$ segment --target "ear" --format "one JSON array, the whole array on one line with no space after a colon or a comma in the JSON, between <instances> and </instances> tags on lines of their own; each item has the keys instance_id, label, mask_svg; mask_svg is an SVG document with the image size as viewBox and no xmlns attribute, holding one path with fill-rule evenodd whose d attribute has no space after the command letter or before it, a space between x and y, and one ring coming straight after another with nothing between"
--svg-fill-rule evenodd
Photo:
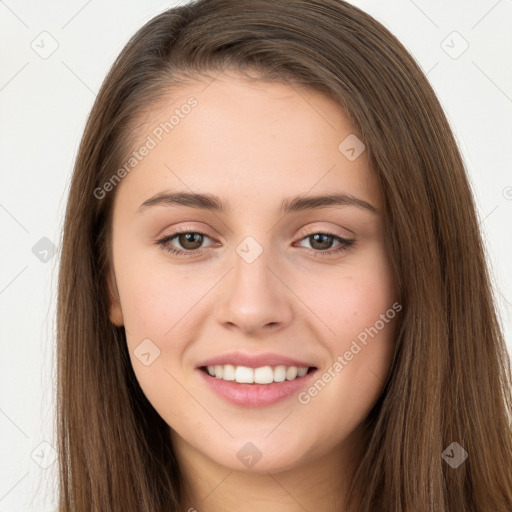
<instances>
[{"instance_id":1,"label":"ear","mask_svg":"<svg viewBox=\"0 0 512 512\"><path fill-rule=\"evenodd\" d=\"M107 283L109 298L109 317L111 322L118 327L124 326L124 321L115 276L112 270L107 273Z\"/></svg>"}]
</instances>

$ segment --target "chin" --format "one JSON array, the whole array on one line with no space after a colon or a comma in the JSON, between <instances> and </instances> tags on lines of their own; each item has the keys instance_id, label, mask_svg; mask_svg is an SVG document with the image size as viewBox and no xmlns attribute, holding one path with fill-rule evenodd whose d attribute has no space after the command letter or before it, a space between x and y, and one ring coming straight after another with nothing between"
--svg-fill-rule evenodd
<instances>
[{"instance_id":1,"label":"chin","mask_svg":"<svg viewBox=\"0 0 512 512\"><path fill-rule=\"evenodd\" d=\"M292 469L300 465L306 457L304 443L294 442L284 443L278 439L272 440L261 436L261 438L254 438L250 442L246 436L242 439L230 439L226 445L214 447L214 451L209 449L202 452L215 463L223 466L233 471L256 474L277 473ZM300 445L301 450L297 451Z\"/></svg>"}]
</instances>

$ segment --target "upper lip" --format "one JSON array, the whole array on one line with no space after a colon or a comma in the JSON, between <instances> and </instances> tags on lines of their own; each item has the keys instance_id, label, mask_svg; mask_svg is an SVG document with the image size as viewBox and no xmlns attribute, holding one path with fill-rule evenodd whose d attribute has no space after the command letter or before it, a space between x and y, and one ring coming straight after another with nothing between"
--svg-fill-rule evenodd
<instances>
[{"instance_id":1,"label":"upper lip","mask_svg":"<svg viewBox=\"0 0 512 512\"><path fill-rule=\"evenodd\" d=\"M278 365L301 367L315 367L311 363L288 357L280 354L267 352L263 353L256 353L252 354L236 351L214 357L200 362L197 366L198 368L208 366L223 365L230 364L234 366L242 366L252 368L256 368L266 366L280 366Z\"/></svg>"}]
</instances>

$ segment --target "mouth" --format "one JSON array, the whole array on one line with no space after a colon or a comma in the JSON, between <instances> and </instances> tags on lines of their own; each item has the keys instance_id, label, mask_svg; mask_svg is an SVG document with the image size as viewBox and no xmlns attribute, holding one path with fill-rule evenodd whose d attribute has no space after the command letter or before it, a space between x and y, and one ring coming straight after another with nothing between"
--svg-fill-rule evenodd
<instances>
[{"instance_id":1,"label":"mouth","mask_svg":"<svg viewBox=\"0 0 512 512\"><path fill-rule=\"evenodd\" d=\"M267 406L293 397L312 382L318 372L319 367L311 364L311 356L303 356L303 358L296 358L281 354L270 352L250 352L238 350L201 361L196 367L197 374L208 389L224 400L235 405L245 407L256 407Z\"/></svg>"},{"instance_id":2,"label":"mouth","mask_svg":"<svg viewBox=\"0 0 512 512\"><path fill-rule=\"evenodd\" d=\"M293 366L279 365L273 366L267 365L254 368L246 366L227 364L223 365L215 365L201 366L199 369L204 373L214 378L229 382L235 382L239 384L260 385L269 385L282 382L299 380L318 369L313 366Z\"/></svg>"}]
</instances>

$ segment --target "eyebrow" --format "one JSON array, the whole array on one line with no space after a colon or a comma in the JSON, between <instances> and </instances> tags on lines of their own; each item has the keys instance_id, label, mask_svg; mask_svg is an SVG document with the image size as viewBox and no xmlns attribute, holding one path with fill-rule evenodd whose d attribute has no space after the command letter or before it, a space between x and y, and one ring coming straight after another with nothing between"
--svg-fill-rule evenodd
<instances>
[{"instance_id":1,"label":"eyebrow","mask_svg":"<svg viewBox=\"0 0 512 512\"><path fill-rule=\"evenodd\" d=\"M198 209L224 213L230 210L229 203L221 200L218 196L206 193L170 192L163 192L157 194L143 202L140 206L138 212L141 213L150 207L159 205L168 206L180 205ZM293 198L287 198L282 201L280 211L285 214L313 209L318 209L333 206L354 206L369 211L373 213L377 213L377 208L366 201L351 195L343 193L335 193L312 196L300 196Z\"/></svg>"}]
</instances>

